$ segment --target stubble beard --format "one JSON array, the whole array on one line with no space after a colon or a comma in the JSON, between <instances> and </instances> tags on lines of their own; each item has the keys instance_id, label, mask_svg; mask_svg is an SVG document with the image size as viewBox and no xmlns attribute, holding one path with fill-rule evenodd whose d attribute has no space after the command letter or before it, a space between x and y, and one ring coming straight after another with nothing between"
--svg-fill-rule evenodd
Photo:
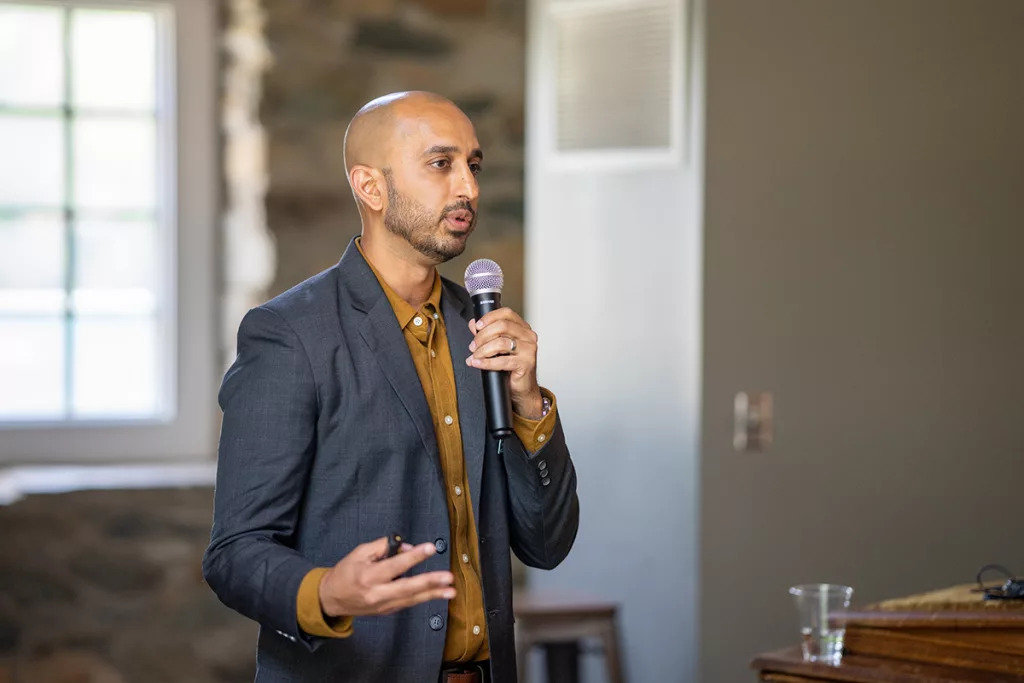
<instances>
[{"instance_id":1,"label":"stubble beard","mask_svg":"<svg viewBox=\"0 0 1024 683\"><path fill-rule=\"evenodd\" d=\"M440 216L433 215L429 209L398 191L390 171L385 169L384 174L388 187L388 208L384 217L384 226L392 233L402 238L418 252L432 261L435 265L447 262L461 255L466 247L468 237L475 228L476 215L467 201L445 207ZM447 212L461 209L467 210L473 213L469 229L463 235L450 232L445 226Z\"/></svg>"}]
</instances>

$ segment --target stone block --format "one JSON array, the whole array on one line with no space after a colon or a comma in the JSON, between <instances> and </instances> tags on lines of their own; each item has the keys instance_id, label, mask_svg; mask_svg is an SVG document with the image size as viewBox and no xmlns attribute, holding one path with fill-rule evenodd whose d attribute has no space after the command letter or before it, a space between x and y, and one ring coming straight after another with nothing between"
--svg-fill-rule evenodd
<instances>
[{"instance_id":1,"label":"stone block","mask_svg":"<svg viewBox=\"0 0 1024 683\"><path fill-rule=\"evenodd\" d=\"M498 198L490 200L481 199L481 213L485 213L489 216L494 216L500 218L509 218L521 223L524 218L524 202L522 196L514 197Z\"/></svg>"},{"instance_id":2,"label":"stone block","mask_svg":"<svg viewBox=\"0 0 1024 683\"><path fill-rule=\"evenodd\" d=\"M0 614L0 656L12 653L17 649L21 635L21 626L13 619L13 615L8 615Z\"/></svg>"},{"instance_id":3,"label":"stone block","mask_svg":"<svg viewBox=\"0 0 1024 683\"><path fill-rule=\"evenodd\" d=\"M75 575L95 587L114 592L133 592L151 590L157 587L161 580L161 569L140 557L135 553L112 548L99 549L90 548L81 551L70 559L69 566Z\"/></svg>"},{"instance_id":4,"label":"stone block","mask_svg":"<svg viewBox=\"0 0 1024 683\"><path fill-rule=\"evenodd\" d=\"M59 651L49 655L44 659L29 661L24 668L23 680L33 683L125 683L124 677L108 662L95 653L84 651Z\"/></svg>"},{"instance_id":5,"label":"stone block","mask_svg":"<svg viewBox=\"0 0 1024 683\"><path fill-rule=\"evenodd\" d=\"M61 578L43 569L30 569L24 566L18 567L9 566L0 564L0 586L5 594L11 597L15 603L23 606L51 602L70 602L75 596L75 591ZM18 558L5 558L11 561L23 561ZM0 554L0 562L6 559Z\"/></svg>"},{"instance_id":6,"label":"stone block","mask_svg":"<svg viewBox=\"0 0 1024 683\"><path fill-rule=\"evenodd\" d=\"M486 92L500 101L523 101L525 92L525 70L526 58L524 33L495 23L482 21L474 23L471 29L459 34L457 49L448 66L453 86L457 86L461 92Z\"/></svg>"},{"instance_id":7,"label":"stone block","mask_svg":"<svg viewBox=\"0 0 1024 683\"><path fill-rule=\"evenodd\" d=\"M354 47L358 50L368 50L396 57L438 58L448 55L453 49L453 43L449 38L439 33L420 28L413 27L402 21L394 19L360 21L357 25L353 41Z\"/></svg>"},{"instance_id":8,"label":"stone block","mask_svg":"<svg viewBox=\"0 0 1024 683\"><path fill-rule=\"evenodd\" d=\"M508 108L502 115L503 130L507 143L519 147L523 147L525 143L525 112L524 108L520 103L520 106Z\"/></svg>"},{"instance_id":9,"label":"stone block","mask_svg":"<svg viewBox=\"0 0 1024 683\"><path fill-rule=\"evenodd\" d=\"M491 111L495 104L495 97L489 93L484 92L472 95L455 96L451 98L456 105L472 120Z\"/></svg>"},{"instance_id":10,"label":"stone block","mask_svg":"<svg viewBox=\"0 0 1024 683\"><path fill-rule=\"evenodd\" d=\"M327 217L343 213L353 200L347 186L335 191L303 190L296 188L277 188L268 193L267 200L268 223L272 226L288 226L292 230L304 230Z\"/></svg>"},{"instance_id":11,"label":"stone block","mask_svg":"<svg viewBox=\"0 0 1024 683\"><path fill-rule=\"evenodd\" d=\"M487 13L488 0L412 0L416 4L433 13L446 16L461 17L479 17Z\"/></svg>"},{"instance_id":12,"label":"stone block","mask_svg":"<svg viewBox=\"0 0 1024 683\"><path fill-rule=\"evenodd\" d=\"M126 511L116 515L104 525L103 533L111 538L128 540L145 539L161 536L168 536L176 538L193 538L195 533L195 528L172 519L167 519L148 509Z\"/></svg>"},{"instance_id":13,"label":"stone block","mask_svg":"<svg viewBox=\"0 0 1024 683\"><path fill-rule=\"evenodd\" d=\"M261 117L266 125L272 127L278 122L301 123L307 125L325 121L347 121L368 98L366 85L363 79L353 77L353 72L337 62L329 62L325 64L296 66L295 70L290 70L282 63L269 73L265 82L264 98L260 108Z\"/></svg>"},{"instance_id":14,"label":"stone block","mask_svg":"<svg viewBox=\"0 0 1024 683\"><path fill-rule=\"evenodd\" d=\"M217 673L219 680L226 681L252 682L254 665L252 654L253 644L258 636L254 624L252 629L226 628L204 631L202 639L195 646L195 656L209 668Z\"/></svg>"},{"instance_id":15,"label":"stone block","mask_svg":"<svg viewBox=\"0 0 1024 683\"><path fill-rule=\"evenodd\" d=\"M369 17L380 18L394 16L397 11L397 0L321 0L320 4L328 11L337 16L363 18Z\"/></svg>"}]
</instances>

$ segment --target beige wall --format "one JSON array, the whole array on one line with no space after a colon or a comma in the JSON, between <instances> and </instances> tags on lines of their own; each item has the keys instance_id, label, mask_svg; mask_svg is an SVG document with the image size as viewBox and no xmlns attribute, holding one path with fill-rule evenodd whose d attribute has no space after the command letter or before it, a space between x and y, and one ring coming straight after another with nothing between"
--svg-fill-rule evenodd
<instances>
[{"instance_id":1,"label":"beige wall","mask_svg":"<svg viewBox=\"0 0 1024 683\"><path fill-rule=\"evenodd\" d=\"M1018 540L1024 443L1020 389L1024 375L1024 267L1024 4L1017 0L775 1L712 0L709 4L702 456L701 465L701 682L755 680L746 665L757 650L797 643L795 618L786 587L804 581L850 582L860 602L972 580L981 564L998 561L1024 573L1024 550ZM753 387L775 392L777 440L768 455L737 454L731 449L730 417L733 393Z\"/></svg>"}]
</instances>

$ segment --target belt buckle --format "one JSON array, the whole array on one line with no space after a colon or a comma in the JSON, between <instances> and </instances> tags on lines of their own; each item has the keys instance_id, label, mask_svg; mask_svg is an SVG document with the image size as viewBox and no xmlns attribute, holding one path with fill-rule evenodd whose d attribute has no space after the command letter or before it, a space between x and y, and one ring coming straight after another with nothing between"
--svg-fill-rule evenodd
<instances>
[{"instance_id":1,"label":"belt buckle","mask_svg":"<svg viewBox=\"0 0 1024 683\"><path fill-rule=\"evenodd\" d=\"M449 679L449 675L464 675L471 674L477 676L480 683L486 683L488 680L487 673L488 663L470 662L471 663L460 664L442 671L441 682L446 683Z\"/></svg>"}]
</instances>

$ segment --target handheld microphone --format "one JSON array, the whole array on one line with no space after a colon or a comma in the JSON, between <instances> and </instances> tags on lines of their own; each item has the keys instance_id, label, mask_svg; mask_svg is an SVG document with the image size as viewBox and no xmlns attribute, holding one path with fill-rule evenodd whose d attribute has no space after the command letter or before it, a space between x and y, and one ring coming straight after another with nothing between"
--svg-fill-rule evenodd
<instances>
[{"instance_id":1,"label":"handheld microphone","mask_svg":"<svg viewBox=\"0 0 1024 683\"><path fill-rule=\"evenodd\" d=\"M488 259L478 259L469 265L465 273L465 285L472 299L475 319L478 321L489 312L501 307L501 292L504 284L503 273L497 263ZM513 433L511 414L511 406L508 382L508 373L504 371L492 371L482 370L488 431L496 439L510 437Z\"/></svg>"}]
</instances>

